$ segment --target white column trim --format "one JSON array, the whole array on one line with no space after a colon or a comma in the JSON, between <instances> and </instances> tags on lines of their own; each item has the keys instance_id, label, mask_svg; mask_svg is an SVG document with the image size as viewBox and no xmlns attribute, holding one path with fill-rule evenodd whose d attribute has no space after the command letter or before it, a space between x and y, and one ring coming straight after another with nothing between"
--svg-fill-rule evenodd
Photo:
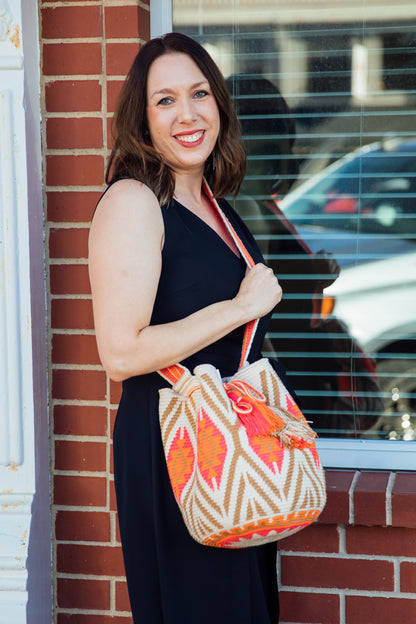
<instances>
[{"instance_id":1,"label":"white column trim","mask_svg":"<svg viewBox=\"0 0 416 624\"><path fill-rule=\"evenodd\" d=\"M32 515L32 503L35 490L34 424L33 369L30 285L29 226L26 157L26 142L22 32L22 20L20 0L0 0L0 294L0 521L0 624L26 624L27 586L27 557Z\"/></svg>"},{"instance_id":2,"label":"white column trim","mask_svg":"<svg viewBox=\"0 0 416 624\"><path fill-rule=\"evenodd\" d=\"M172 0L150 0L150 36L153 38L172 31Z\"/></svg>"}]
</instances>

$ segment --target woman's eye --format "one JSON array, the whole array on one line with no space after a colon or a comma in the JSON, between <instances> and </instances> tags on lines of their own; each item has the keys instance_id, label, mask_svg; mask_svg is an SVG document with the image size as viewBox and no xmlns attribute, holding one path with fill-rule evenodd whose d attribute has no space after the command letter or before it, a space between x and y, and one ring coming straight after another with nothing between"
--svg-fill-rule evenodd
<instances>
[{"instance_id":1,"label":"woman's eye","mask_svg":"<svg viewBox=\"0 0 416 624\"><path fill-rule=\"evenodd\" d=\"M164 97L158 102L158 106L159 105L165 106L171 104L172 100L170 97Z\"/></svg>"},{"instance_id":2,"label":"woman's eye","mask_svg":"<svg viewBox=\"0 0 416 624\"><path fill-rule=\"evenodd\" d=\"M202 98L208 95L208 92L204 90L198 90L194 95L195 98Z\"/></svg>"}]
</instances>

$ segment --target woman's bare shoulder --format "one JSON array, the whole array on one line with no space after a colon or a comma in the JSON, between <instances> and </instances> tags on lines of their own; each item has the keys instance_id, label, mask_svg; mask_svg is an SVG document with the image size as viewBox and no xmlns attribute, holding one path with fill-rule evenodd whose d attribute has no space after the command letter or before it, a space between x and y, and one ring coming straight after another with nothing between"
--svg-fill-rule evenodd
<instances>
[{"instance_id":1,"label":"woman's bare shoulder","mask_svg":"<svg viewBox=\"0 0 416 624\"><path fill-rule=\"evenodd\" d=\"M112 184L103 195L98 203L96 212L109 211L113 208L117 209L121 207L128 208L135 207L142 208L159 206L158 200L152 190L146 185L138 180L130 179L121 179Z\"/></svg>"},{"instance_id":2,"label":"woman's bare shoulder","mask_svg":"<svg viewBox=\"0 0 416 624\"><path fill-rule=\"evenodd\" d=\"M138 181L130 179L124 179L114 183L102 197L96 209L89 236L90 250L96 245L107 245L111 241L118 246L119 250L125 247L139 243L145 246L153 244L159 248L163 244L164 232L164 226L162 214L157 198L150 188Z\"/></svg>"}]
</instances>

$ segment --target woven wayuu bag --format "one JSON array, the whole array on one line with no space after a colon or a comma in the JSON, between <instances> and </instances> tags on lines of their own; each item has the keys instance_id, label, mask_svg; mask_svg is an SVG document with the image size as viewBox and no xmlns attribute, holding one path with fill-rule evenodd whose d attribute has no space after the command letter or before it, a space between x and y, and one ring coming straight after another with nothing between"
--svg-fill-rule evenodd
<instances>
[{"instance_id":1,"label":"woven wayuu bag","mask_svg":"<svg viewBox=\"0 0 416 624\"><path fill-rule=\"evenodd\" d=\"M315 444L316 435L268 360L264 358L248 365L246 360L257 325L257 320L246 325L239 370L232 378L222 379L218 371L210 364L198 365L192 373L179 363L158 372L173 385L159 390L159 413L162 438L169 476L175 497L189 532L196 541L207 546L230 548L254 546L281 539L306 527L317 519L326 502L325 478ZM205 190L221 216L249 266L255 264L206 185Z\"/></svg>"}]
</instances>

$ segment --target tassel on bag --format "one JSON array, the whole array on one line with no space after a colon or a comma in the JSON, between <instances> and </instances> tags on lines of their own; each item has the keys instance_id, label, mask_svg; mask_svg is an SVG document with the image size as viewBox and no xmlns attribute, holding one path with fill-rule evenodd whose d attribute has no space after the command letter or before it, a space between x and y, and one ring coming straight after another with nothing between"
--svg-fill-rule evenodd
<instances>
[{"instance_id":1,"label":"tassel on bag","mask_svg":"<svg viewBox=\"0 0 416 624\"><path fill-rule=\"evenodd\" d=\"M225 383L224 387L236 413L242 425L246 428L248 436L262 436L271 435L279 438L283 445L289 447L303 448L312 444L314 439L317 435L303 417L298 408L298 415L280 407L272 407L267 405L265 396L248 383L241 380L236 380L230 383Z\"/></svg>"}]
</instances>

